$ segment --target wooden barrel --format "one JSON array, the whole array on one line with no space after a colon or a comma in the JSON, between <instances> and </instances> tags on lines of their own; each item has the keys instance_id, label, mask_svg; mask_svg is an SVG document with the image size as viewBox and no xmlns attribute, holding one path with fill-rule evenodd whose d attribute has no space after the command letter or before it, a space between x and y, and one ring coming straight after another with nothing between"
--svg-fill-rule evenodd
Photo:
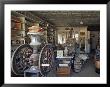
<instances>
[{"instance_id":1,"label":"wooden barrel","mask_svg":"<svg viewBox=\"0 0 110 87\"><path fill-rule=\"evenodd\" d=\"M100 61L96 61L95 63L95 67L98 69L100 69Z\"/></svg>"}]
</instances>

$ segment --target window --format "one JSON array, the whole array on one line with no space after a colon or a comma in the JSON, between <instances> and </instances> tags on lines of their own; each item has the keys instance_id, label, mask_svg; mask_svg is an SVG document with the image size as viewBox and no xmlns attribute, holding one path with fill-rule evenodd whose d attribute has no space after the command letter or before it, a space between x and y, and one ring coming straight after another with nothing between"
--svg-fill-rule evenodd
<instances>
[{"instance_id":1,"label":"window","mask_svg":"<svg viewBox=\"0 0 110 87\"><path fill-rule=\"evenodd\" d=\"M79 35L77 34L75 34L76 41L78 41Z\"/></svg>"},{"instance_id":2,"label":"window","mask_svg":"<svg viewBox=\"0 0 110 87\"><path fill-rule=\"evenodd\" d=\"M66 43L66 39L65 34L58 34L58 44L62 44Z\"/></svg>"}]
</instances>

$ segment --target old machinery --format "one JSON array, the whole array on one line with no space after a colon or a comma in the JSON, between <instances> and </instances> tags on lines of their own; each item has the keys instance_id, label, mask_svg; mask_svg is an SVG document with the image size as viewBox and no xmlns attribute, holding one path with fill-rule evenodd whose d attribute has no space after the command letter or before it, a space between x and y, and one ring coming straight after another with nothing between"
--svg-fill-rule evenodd
<instances>
[{"instance_id":1,"label":"old machinery","mask_svg":"<svg viewBox=\"0 0 110 87\"><path fill-rule=\"evenodd\" d=\"M32 68L39 70L40 70L41 76L47 76L48 73L52 70L54 58L53 56L54 54L53 52L53 48L51 44L45 44L43 43L44 45L42 45L42 41L41 40L42 32L43 32L39 26L37 25L35 26L33 26L29 28L29 32L27 33L30 37L31 39L31 43L29 44L25 44L18 47L14 53L12 57L12 72L13 70L14 74L19 75L23 75L26 70L29 69L27 70L31 69L32 71ZM41 49L41 44L42 46L42 47Z\"/></svg>"},{"instance_id":2,"label":"old machinery","mask_svg":"<svg viewBox=\"0 0 110 87\"><path fill-rule=\"evenodd\" d=\"M47 76L48 72L49 72L53 69L54 65L54 57L53 48L51 44L48 44L44 46L41 51L39 58L39 67L41 71L41 73L43 76Z\"/></svg>"},{"instance_id":3,"label":"old machinery","mask_svg":"<svg viewBox=\"0 0 110 87\"><path fill-rule=\"evenodd\" d=\"M14 52L12 58L12 67L11 67L14 74L19 75L23 75L24 71L25 70L29 68L30 66L29 59L32 53L33 53L33 49L30 45L26 44L19 46Z\"/></svg>"}]
</instances>

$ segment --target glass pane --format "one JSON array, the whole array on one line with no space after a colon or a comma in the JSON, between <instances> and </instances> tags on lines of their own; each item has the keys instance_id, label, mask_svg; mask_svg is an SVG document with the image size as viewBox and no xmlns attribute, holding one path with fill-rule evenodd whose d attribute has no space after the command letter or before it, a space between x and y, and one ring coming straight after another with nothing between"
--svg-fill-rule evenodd
<instances>
[{"instance_id":1,"label":"glass pane","mask_svg":"<svg viewBox=\"0 0 110 87\"><path fill-rule=\"evenodd\" d=\"M77 34L75 34L75 37L78 42L78 39L79 35Z\"/></svg>"},{"instance_id":2,"label":"glass pane","mask_svg":"<svg viewBox=\"0 0 110 87\"><path fill-rule=\"evenodd\" d=\"M58 44L62 44L62 35L60 34L58 34Z\"/></svg>"}]
</instances>

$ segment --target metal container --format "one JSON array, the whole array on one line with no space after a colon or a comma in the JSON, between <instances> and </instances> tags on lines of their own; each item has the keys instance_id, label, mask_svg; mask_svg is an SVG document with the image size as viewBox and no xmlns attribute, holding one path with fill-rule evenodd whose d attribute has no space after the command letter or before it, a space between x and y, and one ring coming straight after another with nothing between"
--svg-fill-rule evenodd
<instances>
[{"instance_id":1,"label":"metal container","mask_svg":"<svg viewBox=\"0 0 110 87\"><path fill-rule=\"evenodd\" d=\"M82 64L80 60L75 60L74 63L74 72L80 72L81 70Z\"/></svg>"}]
</instances>

